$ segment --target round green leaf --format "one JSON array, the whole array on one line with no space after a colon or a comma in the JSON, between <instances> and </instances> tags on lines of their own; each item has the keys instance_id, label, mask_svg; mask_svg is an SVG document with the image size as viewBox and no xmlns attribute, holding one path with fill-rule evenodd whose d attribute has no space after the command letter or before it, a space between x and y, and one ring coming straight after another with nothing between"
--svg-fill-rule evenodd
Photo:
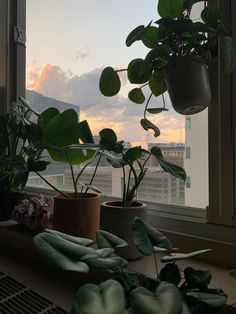
<instances>
[{"instance_id":1,"label":"round green leaf","mask_svg":"<svg viewBox=\"0 0 236 314\"><path fill-rule=\"evenodd\" d=\"M148 112L152 114L158 114L164 111L168 111L168 109L166 108L150 108L146 110L148 111Z\"/></svg>"},{"instance_id":2,"label":"round green leaf","mask_svg":"<svg viewBox=\"0 0 236 314\"><path fill-rule=\"evenodd\" d=\"M150 78L152 73L152 70L148 63L144 60L139 58L138 58L131 61L128 66L128 78L130 82L131 83L138 84L142 84L148 81L149 81Z\"/></svg>"},{"instance_id":3,"label":"round green leaf","mask_svg":"<svg viewBox=\"0 0 236 314\"><path fill-rule=\"evenodd\" d=\"M174 284L175 286L176 284L177 287L181 280L181 276L180 271L178 267L175 263L169 263L162 268L160 272L158 278L161 280L159 281L163 281Z\"/></svg>"},{"instance_id":4,"label":"round green leaf","mask_svg":"<svg viewBox=\"0 0 236 314\"><path fill-rule=\"evenodd\" d=\"M128 36L126 40L126 46L129 47L136 41L139 40L141 40L142 36L144 35L146 30L144 25L141 25L137 27L133 30L131 32Z\"/></svg>"},{"instance_id":5,"label":"round green leaf","mask_svg":"<svg viewBox=\"0 0 236 314\"><path fill-rule=\"evenodd\" d=\"M159 0L158 5L158 12L161 17L178 17L182 14L184 10L183 6L184 2L184 0Z\"/></svg>"},{"instance_id":6,"label":"round green leaf","mask_svg":"<svg viewBox=\"0 0 236 314\"><path fill-rule=\"evenodd\" d=\"M167 89L165 81L163 75L160 71L155 71L152 75L151 79L149 81L149 85L150 89L155 96L157 97L163 94Z\"/></svg>"},{"instance_id":7,"label":"round green leaf","mask_svg":"<svg viewBox=\"0 0 236 314\"><path fill-rule=\"evenodd\" d=\"M137 88L133 89L129 92L128 97L131 101L138 104L142 104L145 100L145 98L144 93L143 93L141 88Z\"/></svg>"},{"instance_id":8,"label":"round green leaf","mask_svg":"<svg viewBox=\"0 0 236 314\"><path fill-rule=\"evenodd\" d=\"M158 28L154 26L150 26L147 30L142 38L142 41L145 46L151 49L156 48L158 44L157 45L158 33Z\"/></svg>"},{"instance_id":9,"label":"round green leaf","mask_svg":"<svg viewBox=\"0 0 236 314\"><path fill-rule=\"evenodd\" d=\"M119 76L115 70L111 67L106 67L103 71L100 78L99 87L101 92L104 96L108 96L108 97L116 95L120 90L121 84L121 82Z\"/></svg>"},{"instance_id":10,"label":"round green leaf","mask_svg":"<svg viewBox=\"0 0 236 314\"><path fill-rule=\"evenodd\" d=\"M188 284L188 288L193 289L207 289L209 284L211 280L211 274L209 271L201 270L196 270L190 267L186 267L188 268L185 268L184 273L185 279Z\"/></svg>"},{"instance_id":11,"label":"round green leaf","mask_svg":"<svg viewBox=\"0 0 236 314\"><path fill-rule=\"evenodd\" d=\"M127 150L124 156L124 159L128 161L133 162L141 158L143 154L143 148L142 150L141 146L135 146L137 147L133 147Z\"/></svg>"}]
</instances>

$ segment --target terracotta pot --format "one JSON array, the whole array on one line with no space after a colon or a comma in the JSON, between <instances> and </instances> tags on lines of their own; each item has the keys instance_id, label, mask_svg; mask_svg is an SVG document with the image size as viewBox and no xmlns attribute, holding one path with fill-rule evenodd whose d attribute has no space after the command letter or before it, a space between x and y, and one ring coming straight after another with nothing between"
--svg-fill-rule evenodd
<instances>
[{"instance_id":1,"label":"terracotta pot","mask_svg":"<svg viewBox=\"0 0 236 314\"><path fill-rule=\"evenodd\" d=\"M54 212L53 225L54 229L58 230L65 233L76 236L85 237L95 240L96 236L96 232L99 228L100 220L100 196L96 194L90 193L84 194L79 194L79 198L75 198L67 199L60 195L54 196ZM73 193L67 195L73 196Z\"/></svg>"},{"instance_id":2,"label":"terracotta pot","mask_svg":"<svg viewBox=\"0 0 236 314\"><path fill-rule=\"evenodd\" d=\"M100 226L101 230L104 230L114 234L128 242L128 247L122 248L117 249L117 254L122 257L128 260L134 260L142 257L142 254L138 251L133 243L132 238L132 222L135 217L140 217L145 220L147 215L146 205L142 203L138 202L133 202L133 207L122 207L121 202L105 202L101 204L101 215Z\"/></svg>"},{"instance_id":3,"label":"terracotta pot","mask_svg":"<svg viewBox=\"0 0 236 314\"><path fill-rule=\"evenodd\" d=\"M175 111L181 114L188 115L194 114L199 112L203 110L210 104L211 98L211 92L207 68L205 64L197 60L192 57L186 56L175 58L166 68L166 76L165 80L172 105Z\"/></svg>"},{"instance_id":4,"label":"terracotta pot","mask_svg":"<svg viewBox=\"0 0 236 314\"><path fill-rule=\"evenodd\" d=\"M15 206L17 205L20 193L18 192L9 191L7 192L0 192L0 221L4 221L9 220L12 212Z\"/></svg>"}]
</instances>

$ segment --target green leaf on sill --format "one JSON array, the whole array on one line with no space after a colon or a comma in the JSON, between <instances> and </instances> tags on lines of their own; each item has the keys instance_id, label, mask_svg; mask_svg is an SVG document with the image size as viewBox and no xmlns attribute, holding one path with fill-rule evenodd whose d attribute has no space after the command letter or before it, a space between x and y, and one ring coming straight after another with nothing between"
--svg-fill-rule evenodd
<instances>
[{"instance_id":1,"label":"green leaf on sill","mask_svg":"<svg viewBox=\"0 0 236 314\"><path fill-rule=\"evenodd\" d=\"M45 231L52 234L62 238L71 242L75 244L83 245L86 246L91 244L95 242L94 241L90 239L86 238L77 237L66 234L53 229L47 229L43 230Z\"/></svg>"},{"instance_id":2,"label":"green leaf on sill","mask_svg":"<svg viewBox=\"0 0 236 314\"><path fill-rule=\"evenodd\" d=\"M206 249L202 250L196 251L189 253L171 253L169 256L165 256L161 258L161 262L172 262L174 261L187 259L196 257L197 256L204 254L211 251L211 249Z\"/></svg>"},{"instance_id":3,"label":"green leaf on sill","mask_svg":"<svg viewBox=\"0 0 236 314\"><path fill-rule=\"evenodd\" d=\"M206 293L202 292L187 292L188 297L189 296L192 296L199 300L199 301L204 302L211 308L220 307L226 304L227 300L227 296L223 295Z\"/></svg>"},{"instance_id":4,"label":"green leaf on sill","mask_svg":"<svg viewBox=\"0 0 236 314\"><path fill-rule=\"evenodd\" d=\"M103 230L98 230L96 233L96 238L97 246L100 248L113 248L113 249L122 247L126 247L128 244L127 242L120 238L115 235Z\"/></svg>"}]
</instances>

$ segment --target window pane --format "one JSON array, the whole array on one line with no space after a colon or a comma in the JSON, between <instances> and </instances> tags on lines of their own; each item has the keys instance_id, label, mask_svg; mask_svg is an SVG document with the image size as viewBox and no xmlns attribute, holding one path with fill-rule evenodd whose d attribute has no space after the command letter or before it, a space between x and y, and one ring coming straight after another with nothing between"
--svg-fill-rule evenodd
<instances>
[{"instance_id":1,"label":"window pane","mask_svg":"<svg viewBox=\"0 0 236 314\"><path fill-rule=\"evenodd\" d=\"M62 0L58 1L54 0L40 1L32 0L27 2L27 98L40 113L50 105L62 110L73 108L78 112L80 120L87 119L92 128L93 134L97 136L102 128L114 128L120 140L125 140L127 147L139 145L149 149L154 145L160 145L164 156L168 161L184 167L191 178L191 186L187 188L185 183L162 171L154 158L150 158L148 165L148 172L140 187L138 195L139 199L175 204L185 205L205 208L208 204L207 110L199 114L189 117L177 114L172 108L168 95L165 95L166 105L169 110L158 115L150 115L150 119L161 129L161 137L155 138L152 132L145 132L139 123L143 113L143 106L131 103L127 98L129 87L126 78L122 75L122 91L120 95L110 98L103 97L99 91L99 77L103 68L108 65L118 68L127 67L130 60L139 57L145 57L147 50L140 43L136 43L129 48L125 47L125 40L130 31L139 25L157 20L156 7L157 0L150 0L149 2L132 0L128 1L122 0L117 2L106 0L97 1ZM123 177L121 169L112 168L103 160L93 183L106 195L121 196ZM66 189L71 189L72 181L68 165L53 162L43 174L51 183ZM89 183L94 167L93 163L82 176L81 181L85 183ZM38 186L45 185L41 179L32 174L29 181L29 185ZM162 98L160 97L151 102L150 107L163 107ZM185 148L186 144L191 152L191 157L185 157ZM79 173L82 168L75 166L75 172Z\"/></svg>"}]
</instances>

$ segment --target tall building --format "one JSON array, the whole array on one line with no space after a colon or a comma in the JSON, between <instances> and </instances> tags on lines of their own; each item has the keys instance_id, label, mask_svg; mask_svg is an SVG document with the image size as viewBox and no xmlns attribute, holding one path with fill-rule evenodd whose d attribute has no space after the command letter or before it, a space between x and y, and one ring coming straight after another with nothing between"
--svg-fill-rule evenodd
<instances>
[{"instance_id":1,"label":"tall building","mask_svg":"<svg viewBox=\"0 0 236 314\"><path fill-rule=\"evenodd\" d=\"M190 116L186 117L185 122L185 146L184 167L187 174L185 189L185 205L193 207L204 208L208 205L209 199L209 192L208 188L209 184L208 173L208 109L205 110L195 115Z\"/></svg>"}]
</instances>

